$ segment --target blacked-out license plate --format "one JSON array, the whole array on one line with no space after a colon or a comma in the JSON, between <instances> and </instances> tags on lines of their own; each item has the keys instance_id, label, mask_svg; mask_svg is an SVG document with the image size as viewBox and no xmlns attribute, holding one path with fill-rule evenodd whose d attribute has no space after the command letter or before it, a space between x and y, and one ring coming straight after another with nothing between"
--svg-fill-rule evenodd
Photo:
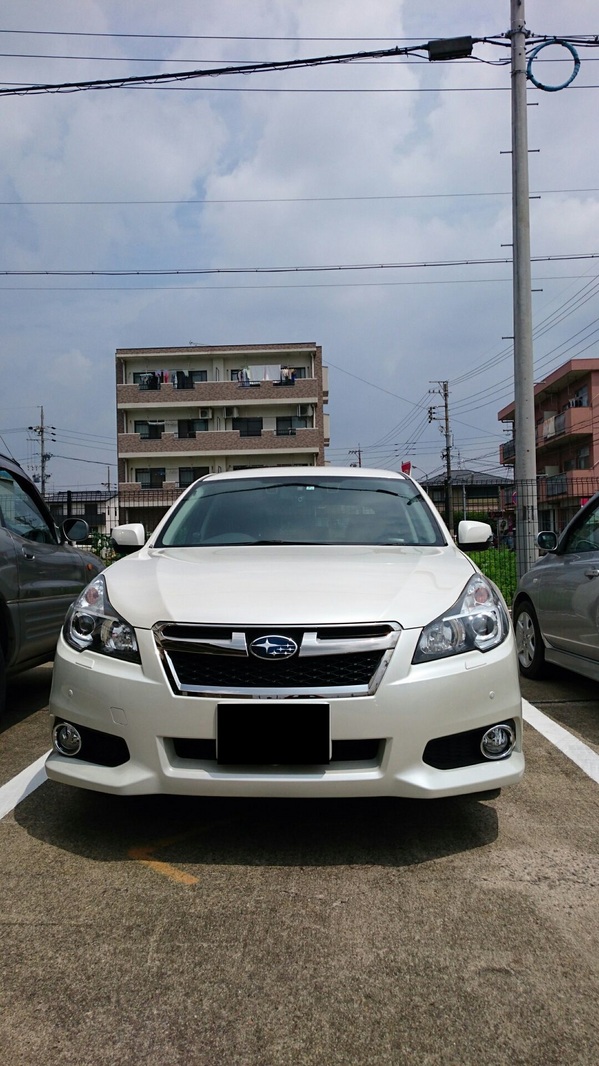
<instances>
[{"instance_id":1,"label":"blacked-out license plate","mask_svg":"<svg viewBox=\"0 0 599 1066\"><path fill-rule=\"evenodd\" d=\"M326 764L331 759L330 710L329 705L301 704L285 704L277 701L266 703L223 704L217 706L217 761L222 764Z\"/></svg>"}]
</instances>

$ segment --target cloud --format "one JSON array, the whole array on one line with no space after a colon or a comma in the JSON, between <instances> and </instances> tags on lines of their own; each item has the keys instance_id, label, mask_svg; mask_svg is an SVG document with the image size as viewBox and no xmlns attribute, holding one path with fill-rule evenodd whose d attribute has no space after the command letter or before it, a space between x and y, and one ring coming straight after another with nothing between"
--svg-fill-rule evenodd
<instances>
[{"instance_id":1,"label":"cloud","mask_svg":"<svg viewBox=\"0 0 599 1066\"><path fill-rule=\"evenodd\" d=\"M46 374L49 384L66 386L75 393L87 390L87 396L92 391L94 382L93 362L80 351L69 351L53 359Z\"/></svg>"},{"instance_id":2,"label":"cloud","mask_svg":"<svg viewBox=\"0 0 599 1066\"><path fill-rule=\"evenodd\" d=\"M248 267L410 263L509 258L511 237L511 137L510 78L505 45L476 45L477 61L438 64L400 59L184 83L170 89L129 89L2 99L0 190L4 270L82 270ZM114 455L114 349L124 346L316 340L330 366L331 458L344 462L360 443L366 463L393 465L407 451L427 472L439 467L443 440L425 415L431 381L449 380L455 446L464 460L495 466L502 433L495 414L513 395L511 360L511 276L509 264L315 273L159 278L0 277L0 350L7 369L0 416L0 432L11 428L22 404L22 428L7 440L25 458L25 426L42 403L50 423L82 435L77 454L84 455L86 431L105 439L107 461ZM63 0L59 27L81 33L171 35L167 37L68 37L4 34L4 52L94 58L6 58L6 84L120 76L238 62L333 54L462 34L497 37L509 28L509 5L490 0L459 0L455 3L347 0L342 4L281 0L145 3L141 14L114 0ZM598 233L597 148L591 136L596 93L589 53L581 51L583 66L574 86L561 93L530 92L529 122L531 190L544 193L531 203L532 249L546 255L595 251ZM574 15L556 0L527 0L527 24L539 35L592 31L596 4L580 0ZM536 265L535 317L570 300L591 262ZM538 364L546 373L570 337L597 314L590 299L538 341ZM3 15L4 29L55 30L56 16L46 4L7 3ZM53 484L70 486L75 465L54 460ZM94 483L94 466L82 467L78 483Z\"/></svg>"}]
</instances>

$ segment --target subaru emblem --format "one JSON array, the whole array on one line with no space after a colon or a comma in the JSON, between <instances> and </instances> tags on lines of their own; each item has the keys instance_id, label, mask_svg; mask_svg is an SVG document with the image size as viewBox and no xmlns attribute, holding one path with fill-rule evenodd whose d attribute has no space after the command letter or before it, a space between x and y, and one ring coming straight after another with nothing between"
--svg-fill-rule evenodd
<instances>
[{"instance_id":1,"label":"subaru emblem","mask_svg":"<svg viewBox=\"0 0 599 1066\"><path fill-rule=\"evenodd\" d=\"M250 652L255 656L262 659L286 659L294 655L298 651L298 646L295 641L288 637L277 635L270 635L257 638L252 641L249 647Z\"/></svg>"}]
</instances>

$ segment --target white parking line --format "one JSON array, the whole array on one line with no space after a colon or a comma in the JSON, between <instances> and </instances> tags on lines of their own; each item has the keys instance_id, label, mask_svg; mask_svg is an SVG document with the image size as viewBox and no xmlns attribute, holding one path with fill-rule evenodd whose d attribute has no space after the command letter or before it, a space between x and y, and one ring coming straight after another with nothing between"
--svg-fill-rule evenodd
<instances>
[{"instance_id":1,"label":"white parking line","mask_svg":"<svg viewBox=\"0 0 599 1066\"><path fill-rule=\"evenodd\" d=\"M599 784L599 756L596 752L548 717L523 698L523 719L548 740L595 782ZM0 820L13 810L22 800L47 780L45 761L49 752L46 753L10 781L0 788Z\"/></svg>"},{"instance_id":2,"label":"white parking line","mask_svg":"<svg viewBox=\"0 0 599 1066\"><path fill-rule=\"evenodd\" d=\"M548 740L588 775L594 782L599 783L599 756L596 752L574 736L567 730L548 717L527 701L523 699L523 719Z\"/></svg>"},{"instance_id":3,"label":"white parking line","mask_svg":"<svg viewBox=\"0 0 599 1066\"><path fill-rule=\"evenodd\" d=\"M45 763L48 751L32 764L0 788L0 820L9 813L28 795L32 792L47 779L45 768Z\"/></svg>"}]
</instances>

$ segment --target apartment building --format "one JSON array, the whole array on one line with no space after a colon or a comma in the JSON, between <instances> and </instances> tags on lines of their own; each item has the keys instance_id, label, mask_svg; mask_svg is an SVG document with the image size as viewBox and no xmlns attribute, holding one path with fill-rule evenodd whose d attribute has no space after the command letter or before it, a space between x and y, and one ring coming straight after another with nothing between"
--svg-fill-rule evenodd
<instances>
[{"instance_id":1,"label":"apartment building","mask_svg":"<svg viewBox=\"0 0 599 1066\"><path fill-rule=\"evenodd\" d=\"M536 455L539 519L539 528L561 530L589 496L599 489L599 358L570 359L535 386ZM500 447L500 460L503 465L513 466L515 455L513 432L516 405L512 402L497 413L499 421L512 425L512 438Z\"/></svg>"},{"instance_id":2,"label":"apartment building","mask_svg":"<svg viewBox=\"0 0 599 1066\"><path fill-rule=\"evenodd\" d=\"M266 466L315 466L324 464L324 451L329 442L329 416L323 411L328 399L327 371L322 365L322 349L309 342L294 344L236 345L125 349L116 350L117 438L119 495L122 521L142 521L149 532L183 488L207 473Z\"/></svg>"}]
</instances>

